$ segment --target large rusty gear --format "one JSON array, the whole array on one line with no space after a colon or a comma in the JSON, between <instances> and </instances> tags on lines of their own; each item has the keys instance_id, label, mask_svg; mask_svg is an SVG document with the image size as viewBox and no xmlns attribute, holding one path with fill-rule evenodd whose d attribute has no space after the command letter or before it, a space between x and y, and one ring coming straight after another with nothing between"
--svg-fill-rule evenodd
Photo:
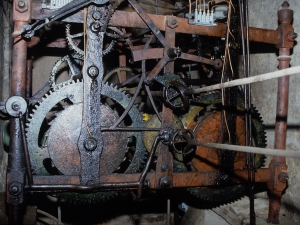
<instances>
[{"instance_id":1,"label":"large rusty gear","mask_svg":"<svg viewBox=\"0 0 300 225\"><path fill-rule=\"evenodd\" d=\"M59 121L65 118L68 113L74 114L82 105L83 97L83 83L81 82L68 81L56 86L54 91L50 91L36 107L28 120L26 131L27 140L33 173L39 175L50 175L44 166L43 161L52 157L54 157L53 163L58 165L58 170L61 170L60 173L75 174L77 173L76 168L76 157L74 158L73 163L68 163L72 168L63 168L63 162L58 160L60 153L56 152L58 145L53 146L53 143L49 143L49 141L66 141L63 139L57 139L53 137L51 127L47 133L49 140L42 145L39 142L40 129L46 116L56 104L63 100L69 99L67 100L73 103L55 117L51 124L55 127L60 124ZM134 153L127 168L122 172L127 173L132 173L139 172L143 165L147 154L143 146L141 133L135 132L125 132L126 137L122 143L125 144L123 151L124 155L121 154L116 161L112 162L116 158L114 157L105 163L104 163L110 173L114 172L122 161L126 152L127 146L127 137L135 136L135 142L136 140ZM102 192L97 193L84 195L78 194L67 194L62 197L73 202L91 203L111 197L116 193ZM130 99L127 95L111 85L103 84L101 94L112 99L120 105L124 109L128 106ZM131 120L131 125L126 127L134 127L136 128L145 126L142 117L142 116L137 108L134 105L129 112L129 116ZM107 106L103 105L103 108L116 119L117 117L116 113ZM71 144L76 145L77 141L76 139L76 143L69 143ZM80 117L78 121L82 121Z\"/></svg>"},{"instance_id":2,"label":"large rusty gear","mask_svg":"<svg viewBox=\"0 0 300 225\"><path fill-rule=\"evenodd\" d=\"M197 106L193 106L190 112L193 115L186 115L181 119L187 129L192 129L195 133L197 141L202 142L218 142L221 126L221 112L217 110L208 110L203 107ZM188 188L188 191L193 195L204 201L219 202L223 202L233 200L245 193L246 187L245 185L233 185L235 186L209 187L204 187ZM194 156L189 163L191 170L199 171L206 170L214 170L218 168L219 150L198 146ZM252 106L251 111L253 136L254 146L263 148L266 147L266 139L263 122L257 110ZM237 142L238 145L245 145L245 141L243 113L243 102L241 93L238 93L238 99L237 103L238 107L237 112L236 130ZM215 92L199 97L197 101L198 103L207 104L207 105L220 103L221 99L221 92ZM240 152L235 155L234 166L235 169L242 169L246 168L246 154ZM264 155L256 155L255 162L255 167L258 168L263 166L265 157Z\"/></svg>"},{"instance_id":3,"label":"large rusty gear","mask_svg":"<svg viewBox=\"0 0 300 225\"><path fill-rule=\"evenodd\" d=\"M64 110L59 113L53 121L51 121L51 125L47 133L47 141L46 143L49 154L53 164L63 175L80 175L80 155L77 146L77 141L81 131L82 115L82 111L83 103L78 103L67 106ZM101 175L114 173L122 162L127 151L127 145L129 136L128 132L103 132L103 139L104 143L100 161ZM100 106L103 113L101 120L101 127L110 127L119 117L118 112L103 104ZM58 130L59 130L60 135L56 135ZM118 139L118 142L114 141Z\"/></svg>"}]
</instances>

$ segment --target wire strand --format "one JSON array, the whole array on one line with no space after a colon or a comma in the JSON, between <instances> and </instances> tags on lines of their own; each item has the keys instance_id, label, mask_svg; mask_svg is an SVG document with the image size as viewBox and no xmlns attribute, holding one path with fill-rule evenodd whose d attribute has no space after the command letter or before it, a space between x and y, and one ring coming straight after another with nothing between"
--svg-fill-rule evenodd
<instances>
[{"instance_id":1,"label":"wire strand","mask_svg":"<svg viewBox=\"0 0 300 225\"><path fill-rule=\"evenodd\" d=\"M84 8L83 13L84 11L84 59L86 59L86 42L87 31L86 27L87 29L86 23L87 25L87 8ZM84 77L83 81L84 91L84 104L86 101L86 78L87 74L86 65L86 60L84 62L83 69L83 73ZM88 125L84 106L83 107L83 115L86 128L89 134L90 138L93 138L92 134Z\"/></svg>"}]
</instances>

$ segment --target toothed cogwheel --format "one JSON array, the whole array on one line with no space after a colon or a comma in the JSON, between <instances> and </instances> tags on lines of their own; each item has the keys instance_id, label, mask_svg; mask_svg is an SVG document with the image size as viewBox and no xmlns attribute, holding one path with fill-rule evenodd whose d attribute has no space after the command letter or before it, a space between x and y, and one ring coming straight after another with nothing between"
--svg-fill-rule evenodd
<instances>
[{"instance_id":1,"label":"toothed cogwheel","mask_svg":"<svg viewBox=\"0 0 300 225\"><path fill-rule=\"evenodd\" d=\"M194 133L198 142L218 142L220 137L221 123L221 110L215 109L211 110L207 110L203 107L199 106L192 106L187 114L182 118L185 128L193 130ZM233 186L205 187L188 188L189 192L200 199L205 201L222 202L231 201L243 195L246 189L246 185L231 185ZM195 156L190 160L189 164L192 170L198 171L215 170L219 167L219 152L220 150L198 146L195 152ZM266 139L263 122L257 110L252 105L251 112L252 119L253 141L254 146L263 148L266 147ZM237 94L236 129L236 145L245 145L245 139L244 116L243 108L244 108L243 94L239 92ZM203 104L216 106L222 102L222 97L221 92L214 92L199 97L196 102ZM235 153L234 162L234 169L245 169L246 165L246 153ZM265 157L266 156L257 154L255 160L255 167L258 168L263 166Z\"/></svg>"},{"instance_id":2,"label":"toothed cogwheel","mask_svg":"<svg viewBox=\"0 0 300 225\"><path fill-rule=\"evenodd\" d=\"M137 74L137 73L138 72L133 69L126 67L118 67L111 70L111 71L107 73L103 79L103 82L106 83L106 82L111 83L115 85L118 85L123 82L131 78ZM130 87L126 87L127 85L121 88L121 90L126 91L136 90L135 89L139 80L139 78L137 78L135 79L129 83L129 86L132 86ZM126 75L125 80L123 80L122 73L123 73ZM135 82L135 85L131 84L131 83Z\"/></svg>"},{"instance_id":3,"label":"toothed cogwheel","mask_svg":"<svg viewBox=\"0 0 300 225\"><path fill-rule=\"evenodd\" d=\"M66 27L66 39L69 45L75 52L77 54L83 57L84 55L84 51L77 46L73 41L74 38L78 38L83 37L84 33L83 32L75 34L70 34L71 25L69 24L67 24ZM107 55L112 50L116 43L116 41L115 40L111 40L109 45L104 49L103 50L103 55Z\"/></svg>"},{"instance_id":4,"label":"toothed cogwheel","mask_svg":"<svg viewBox=\"0 0 300 225\"><path fill-rule=\"evenodd\" d=\"M79 175L80 158L77 146L77 142L80 132L82 118L83 94L83 82L68 81L55 87L55 90L48 93L36 107L28 120L26 131L27 140L33 173L39 175L50 175L44 164L45 159L51 159L53 167L56 168L59 174L70 175ZM103 132L104 147L102 152L100 164L103 169L102 174L109 174L116 171L119 172L124 159L126 159L126 154L130 155L125 168L120 172L127 173L135 173L140 171L145 161L147 153L143 146L141 133L135 132ZM110 198L116 195L116 192L100 192L89 194L74 194L70 193L61 195L62 198L72 202L81 203L91 203L96 202ZM51 109L64 99L68 99L71 105L67 106L60 112L56 116L47 132L45 144L39 144L40 129L46 116ZM124 109L129 105L130 99L127 95L111 85L103 84L101 94L111 99L116 102ZM111 126L119 117L118 113L108 106L103 104L101 107L103 114L101 121L101 126ZM144 125L141 114L137 108L133 106L128 114L131 121L130 127L143 127ZM128 153L128 139L135 139L135 149ZM114 141L118 138L118 142Z\"/></svg>"},{"instance_id":5,"label":"toothed cogwheel","mask_svg":"<svg viewBox=\"0 0 300 225\"><path fill-rule=\"evenodd\" d=\"M79 68L79 66L75 61L75 60L79 60L81 61L84 59L82 55L78 54L70 54L72 55L67 55L59 59L55 64L52 69L49 81L52 85L51 86L52 88L56 85L55 80L56 77L59 73L61 67L63 63L67 62L68 66L67 67L70 71L69 80L73 80L75 76L81 74L81 68Z\"/></svg>"}]
</instances>

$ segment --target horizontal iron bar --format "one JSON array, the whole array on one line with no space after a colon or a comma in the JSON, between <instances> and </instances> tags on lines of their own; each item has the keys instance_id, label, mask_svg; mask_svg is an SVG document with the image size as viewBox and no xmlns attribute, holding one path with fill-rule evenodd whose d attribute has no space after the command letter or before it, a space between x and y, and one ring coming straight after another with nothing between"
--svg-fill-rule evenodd
<instances>
[{"instance_id":1,"label":"horizontal iron bar","mask_svg":"<svg viewBox=\"0 0 300 225\"><path fill-rule=\"evenodd\" d=\"M123 188L121 189L128 188L137 188L139 184L138 180L135 182L126 182L106 183L95 185L88 185L90 186L84 185L64 184L43 184L27 186L25 187L26 191L71 191L90 192L100 190L114 190L117 188ZM146 180L144 183L144 187L149 187L149 182Z\"/></svg>"},{"instance_id":2,"label":"horizontal iron bar","mask_svg":"<svg viewBox=\"0 0 300 225\"><path fill-rule=\"evenodd\" d=\"M101 127L101 131L103 132L108 131L145 131L154 132L158 132L162 129L158 128L132 128L128 127L130 128L123 127L125 128L121 127L113 128L105 127Z\"/></svg>"}]
</instances>

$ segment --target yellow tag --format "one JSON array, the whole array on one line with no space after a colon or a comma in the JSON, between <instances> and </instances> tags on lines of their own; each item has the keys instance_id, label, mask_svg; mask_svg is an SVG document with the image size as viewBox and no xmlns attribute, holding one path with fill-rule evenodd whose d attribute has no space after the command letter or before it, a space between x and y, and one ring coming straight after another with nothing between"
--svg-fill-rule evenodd
<instances>
[{"instance_id":1,"label":"yellow tag","mask_svg":"<svg viewBox=\"0 0 300 225\"><path fill-rule=\"evenodd\" d=\"M149 114L145 113L143 115L143 121L145 121L149 120L152 115L153 114Z\"/></svg>"}]
</instances>

